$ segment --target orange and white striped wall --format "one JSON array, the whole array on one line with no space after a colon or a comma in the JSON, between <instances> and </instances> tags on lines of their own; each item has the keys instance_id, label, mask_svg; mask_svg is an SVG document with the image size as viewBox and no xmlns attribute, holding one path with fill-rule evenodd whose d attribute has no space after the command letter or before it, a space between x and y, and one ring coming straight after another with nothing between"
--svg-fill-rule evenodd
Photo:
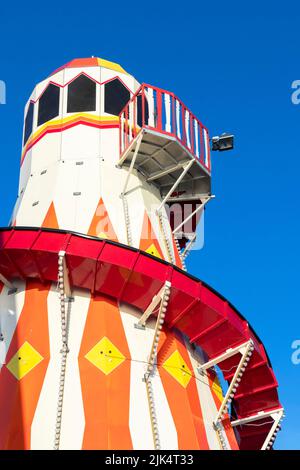
<instances>
[{"instance_id":1,"label":"orange and white striped wall","mask_svg":"<svg viewBox=\"0 0 300 470\"><path fill-rule=\"evenodd\" d=\"M68 305L68 355L60 430L60 449L154 449L152 430L144 375L147 367L155 322L149 319L145 330L134 327L142 313L127 305L121 305L103 296L92 296L86 291L74 290L74 301ZM0 449L52 449L56 431L61 352L60 310L56 284L43 285L36 281L16 282L17 291L11 294L8 288L3 286L0 294L1 316L1 330L6 340L7 350L2 356L0 376L1 414ZM222 448L212 422L223 394L212 372L199 373L199 365L204 362L200 348L194 350L179 331L163 328L160 339L156 368L153 377L154 399L162 449L218 449ZM223 431L229 448L237 448L237 443L232 430L230 426Z\"/></svg>"}]
</instances>

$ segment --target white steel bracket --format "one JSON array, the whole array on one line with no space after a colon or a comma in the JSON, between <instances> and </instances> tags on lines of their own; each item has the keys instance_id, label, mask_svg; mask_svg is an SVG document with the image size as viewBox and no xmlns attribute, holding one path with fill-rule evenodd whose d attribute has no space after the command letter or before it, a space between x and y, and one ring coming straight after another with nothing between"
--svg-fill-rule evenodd
<instances>
[{"instance_id":1,"label":"white steel bracket","mask_svg":"<svg viewBox=\"0 0 300 470\"><path fill-rule=\"evenodd\" d=\"M183 171L177 179L167 194L163 199L161 203L157 209L156 211L157 215L161 209L172 194L175 190L180 182L184 177L185 175L189 170L195 161L195 160L192 159L191 161L184 166L184 170Z\"/></svg>"},{"instance_id":2,"label":"white steel bracket","mask_svg":"<svg viewBox=\"0 0 300 470\"><path fill-rule=\"evenodd\" d=\"M210 195L212 196L208 196L190 215L185 218L183 222L182 222L173 230L173 234L174 234L182 227L195 215L202 209L203 209L206 204L213 198L216 196L214 195Z\"/></svg>"},{"instance_id":3,"label":"white steel bracket","mask_svg":"<svg viewBox=\"0 0 300 470\"><path fill-rule=\"evenodd\" d=\"M280 422L283 418L284 412L283 408L282 410L278 412L274 412L270 415L274 421L274 422L267 436L261 449L262 450L270 450L276 438L277 433L280 429Z\"/></svg>"},{"instance_id":4,"label":"white steel bracket","mask_svg":"<svg viewBox=\"0 0 300 470\"><path fill-rule=\"evenodd\" d=\"M151 302L135 326L137 328L144 329L147 321L149 317L153 312L160 302L162 302L166 291L169 291L171 284L169 281L166 281L164 285L153 298Z\"/></svg>"},{"instance_id":5,"label":"white steel bracket","mask_svg":"<svg viewBox=\"0 0 300 470\"><path fill-rule=\"evenodd\" d=\"M11 289L15 289L15 286L4 276L0 273L0 280L7 288L13 290Z\"/></svg>"},{"instance_id":6,"label":"white steel bracket","mask_svg":"<svg viewBox=\"0 0 300 470\"><path fill-rule=\"evenodd\" d=\"M188 255L196 239L196 232L189 241L184 249L184 250L181 255L183 259L184 260Z\"/></svg>"},{"instance_id":7,"label":"white steel bracket","mask_svg":"<svg viewBox=\"0 0 300 470\"><path fill-rule=\"evenodd\" d=\"M59 251L58 255L61 260L62 260L62 263L61 268L62 266L63 279L64 291L66 296L68 300L72 300L73 299L72 294L69 277L69 273L66 262L66 252L64 251Z\"/></svg>"},{"instance_id":8,"label":"white steel bracket","mask_svg":"<svg viewBox=\"0 0 300 470\"><path fill-rule=\"evenodd\" d=\"M169 299L170 295L170 282L166 283L160 296L159 295L160 307L157 316L156 324L154 330L153 340L151 348L147 366L146 371L144 375L144 381L146 385L147 394L150 414L154 445L155 450L160 450L160 446L159 431L156 414L153 390L151 380L155 365L155 362L157 362L157 352L160 336L161 330L162 330L166 313Z\"/></svg>"},{"instance_id":9,"label":"white steel bracket","mask_svg":"<svg viewBox=\"0 0 300 470\"><path fill-rule=\"evenodd\" d=\"M170 295L170 283L167 281L163 289L163 294L162 292L159 311L157 315L156 325L155 326L153 340L151 348L149 357L148 366L144 377L146 382L149 378L153 371L155 362L157 357L157 350L161 332L163 325L166 313Z\"/></svg>"},{"instance_id":10,"label":"white steel bracket","mask_svg":"<svg viewBox=\"0 0 300 470\"><path fill-rule=\"evenodd\" d=\"M143 135L143 131L141 131L137 138L136 143L136 145L132 159L128 170L124 186L120 196L122 199L126 195L127 189L129 183L130 177L132 173L134 166L138 153L142 141Z\"/></svg>"},{"instance_id":11,"label":"white steel bracket","mask_svg":"<svg viewBox=\"0 0 300 470\"><path fill-rule=\"evenodd\" d=\"M248 417L235 420L230 423L232 427L243 425L247 426L256 421L261 420L265 418L271 417L273 419L273 423L271 428L265 440L261 450L269 450L273 444L275 440L277 434L280 429L280 422L284 417L284 409L282 408L268 411L261 411L254 415Z\"/></svg>"},{"instance_id":12,"label":"white steel bracket","mask_svg":"<svg viewBox=\"0 0 300 470\"><path fill-rule=\"evenodd\" d=\"M238 387L242 376L249 362L254 348L253 342L250 338L250 340L235 348L231 348L221 355L203 365L200 369L205 370L229 358L238 353L240 353L242 356L231 381L222 403L219 409L216 417L214 421L215 427L223 419L227 411L228 406L231 402Z\"/></svg>"}]
</instances>

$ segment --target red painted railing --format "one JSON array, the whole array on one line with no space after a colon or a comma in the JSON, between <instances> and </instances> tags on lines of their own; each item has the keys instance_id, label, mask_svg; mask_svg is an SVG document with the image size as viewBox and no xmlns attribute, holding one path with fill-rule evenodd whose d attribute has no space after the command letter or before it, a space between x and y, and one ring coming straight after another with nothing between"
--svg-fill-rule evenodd
<instances>
[{"instance_id":1,"label":"red painted railing","mask_svg":"<svg viewBox=\"0 0 300 470\"><path fill-rule=\"evenodd\" d=\"M181 101L172 93L162 89L146 84L142 84L141 86L126 105L119 115L120 119L120 154L121 157L131 144L131 143L143 128L174 138L196 159L210 172L210 151L208 130Z\"/></svg>"}]
</instances>

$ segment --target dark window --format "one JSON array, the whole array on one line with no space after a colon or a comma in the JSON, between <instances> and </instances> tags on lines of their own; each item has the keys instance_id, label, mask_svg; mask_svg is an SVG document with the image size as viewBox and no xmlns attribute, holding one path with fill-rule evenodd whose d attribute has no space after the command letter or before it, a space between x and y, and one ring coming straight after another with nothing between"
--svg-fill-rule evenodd
<instances>
[{"instance_id":1,"label":"dark window","mask_svg":"<svg viewBox=\"0 0 300 470\"><path fill-rule=\"evenodd\" d=\"M138 95L137 98L137 122L138 126L142 127L143 122L142 121L143 112L142 107L142 95ZM148 125L149 113L148 107L148 103L145 97L144 98L144 124L147 125Z\"/></svg>"},{"instance_id":2,"label":"dark window","mask_svg":"<svg viewBox=\"0 0 300 470\"><path fill-rule=\"evenodd\" d=\"M115 79L105 84L105 106L104 108L105 112L113 115L118 116L130 98L130 93L128 89L123 85L119 79Z\"/></svg>"},{"instance_id":3,"label":"dark window","mask_svg":"<svg viewBox=\"0 0 300 470\"><path fill-rule=\"evenodd\" d=\"M59 113L59 106L60 88L53 84L49 84L48 86L42 95L39 100L38 115L38 126L56 117Z\"/></svg>"},{"instance_id":4,"label":"dark window","mask_svg":"<svg viewBox=\"0 0 300 470\"><path fill-rule=\"evenodd\" d=\"M84 75L81 75L69 84L68 89L68 95L67 112L94 111L96 110L96 83Z\"/></svg>"},{"instance_id":5,"label":"dark window","mask_svg":"<svg viewBox=\"0 0 300 470\"><path fill-rule=\"evenodd\" d=\"M24 133L23 144L24 146L27 141L32 132L33 126L33 121L34 105L31 101L30 103L27 112L25 120L25 126Z\"/></svg>"}]
</instances>

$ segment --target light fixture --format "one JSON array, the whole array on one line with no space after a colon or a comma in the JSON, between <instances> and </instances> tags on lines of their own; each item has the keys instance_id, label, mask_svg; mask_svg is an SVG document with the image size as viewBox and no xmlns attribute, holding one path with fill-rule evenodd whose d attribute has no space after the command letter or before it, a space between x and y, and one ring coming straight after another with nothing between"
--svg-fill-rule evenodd
<instances>
[{"instance_id":1,"label":"light fixture","mask_svg":"<svg viewBox=\"0 0 300 470\"><path fill-rule=\"evenodd\" d=\"M232 150L234 147L234 135L232 134L224 133L219 136L212 137L212 150L215 151L223 151Z\"/></svg>"}]
</instances>

